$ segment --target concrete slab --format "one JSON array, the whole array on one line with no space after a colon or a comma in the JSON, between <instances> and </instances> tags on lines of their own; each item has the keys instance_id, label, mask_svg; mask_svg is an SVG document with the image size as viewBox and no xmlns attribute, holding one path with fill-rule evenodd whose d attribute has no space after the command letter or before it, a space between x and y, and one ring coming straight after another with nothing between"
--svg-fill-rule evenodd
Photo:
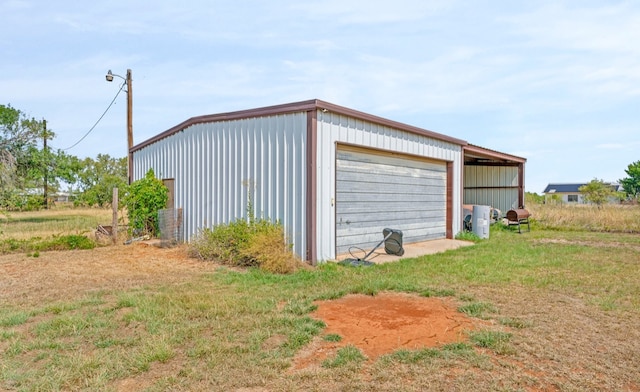
<instances>
[{"instance_id":1,"label":"concrete slab","mask_svg":"<svg viewBox=\"0 0 640 392\"><path fill-rule=\"evenodd\" d=\"M425 255L438 253L466 246L470 246L474 244L474 242L451 239L436 239L438 240L433 240L403 245L405 252L403 256L387 255L384 250L384 246L382 246L367 258L367 260L376 264L397 261L401 259L417 257ZM353 257L348 253L337 256L337 261L339 261ZM354 256L359 257L365 257L361 252L354 251ZM366 251L369 252L370 248Z\"/></svg>"}]
</instances>

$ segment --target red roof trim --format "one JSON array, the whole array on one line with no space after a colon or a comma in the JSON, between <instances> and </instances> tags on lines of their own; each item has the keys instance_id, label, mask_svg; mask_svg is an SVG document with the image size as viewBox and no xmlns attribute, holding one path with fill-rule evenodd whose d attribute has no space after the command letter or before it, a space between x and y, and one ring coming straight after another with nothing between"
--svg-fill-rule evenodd
<instances>
[{"instance_id":1,"label":"red roof trim","mask_svg":"<svg viewBox=\"0 0 640 392\"><path fill-rule=\"evenodd\" d=\"M466 141L448 136L424 129L412 126L362 112L319 100L311 100L278 105L246 110L215 114L193 117L155 136L132 147L131 152L136 151L167 137L184 130L189 127L198 124L212 122L225 121L265 116L317 110L327 110L336 113L408 132L444 141L463 146L468 144Z\"/></svg>"},{"instance_id":2,"label":"red roof trim","mask_svg":"<svg viewBox=\"0 0 640 392\"><path fill-rule=\"evenodd\" d=\"M501 160L522 163L526 163L526 158L520 157L514 155L508 154L471 144L466 144L468 145L463 146L464 154L468 153L476 155L485 158Z\"/></svg>"}]
</instances>

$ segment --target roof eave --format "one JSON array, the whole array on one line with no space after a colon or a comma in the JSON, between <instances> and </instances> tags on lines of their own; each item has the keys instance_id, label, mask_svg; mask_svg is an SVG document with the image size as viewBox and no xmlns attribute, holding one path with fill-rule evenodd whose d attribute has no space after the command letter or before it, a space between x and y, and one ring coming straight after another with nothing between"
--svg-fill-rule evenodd
<instances>
[{"instance_id":1,"label":"roof eave","mask_svg":"<svg viewBox=\"0 0 640 392\"><path fill-rule=\"evenodd\" d=\"M468 144L463 147L465 155L469 154L492 160L499 161L507 162L524 163L526 162L526 158L504 153L497 151L470 144Z\"/></svg>"},{"instance_id":2,"label":"roof eave","mask_svg":"<svg viewBox=\"0 0 640 392\"><path fill-rule=\"evenodd\" d=\"M466 141L421 128L394 121L316 99L252 109L223 113L206 115L193 117L159 134L136 145L131 148L130 152L134 152L158 141L181 131L191 126L202 123L235 120L248 118L308 111L316 110L327 111L359 119L366 121L420 135L462 146L469 145Z\"/></svg>"}]
</instances>

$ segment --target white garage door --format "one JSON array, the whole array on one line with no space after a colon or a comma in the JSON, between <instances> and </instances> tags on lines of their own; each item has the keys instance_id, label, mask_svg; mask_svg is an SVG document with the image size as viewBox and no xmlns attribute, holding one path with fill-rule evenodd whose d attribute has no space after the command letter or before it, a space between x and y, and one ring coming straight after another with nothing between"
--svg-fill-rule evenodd
<instances>
[{"instance_id":1,"label":"white garage door","mask_svg":"<svg viewBox=\"0 0 640 392\"><path fill-rule=\"evenodd\" d=\"M336 170L336 254L348 253L350 247L358 247L367 251L371 249L383 239L382 230L386 228L397 229L403 231L403 242L408 243L446 237L446 163L427 161L405 156L386 154L340 146L337 151Z\"/></svg>"}]
</instances>

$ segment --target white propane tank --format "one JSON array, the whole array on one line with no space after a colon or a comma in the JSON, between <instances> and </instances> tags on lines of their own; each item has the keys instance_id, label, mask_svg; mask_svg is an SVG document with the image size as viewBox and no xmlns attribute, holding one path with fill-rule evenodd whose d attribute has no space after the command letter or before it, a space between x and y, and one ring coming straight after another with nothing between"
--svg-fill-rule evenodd
<instances>
[{"instance_id":1,"label":"white propane tank","mask_svg":"<svg viewBox=\"0 0 640 392\"><path fill-rule=\"evenodd\" d=\"M490 206L478 205L474 205L472 215L472 232L482 239L489 239L490 209L491 210Z\"/></svg>"}]
</instances>

